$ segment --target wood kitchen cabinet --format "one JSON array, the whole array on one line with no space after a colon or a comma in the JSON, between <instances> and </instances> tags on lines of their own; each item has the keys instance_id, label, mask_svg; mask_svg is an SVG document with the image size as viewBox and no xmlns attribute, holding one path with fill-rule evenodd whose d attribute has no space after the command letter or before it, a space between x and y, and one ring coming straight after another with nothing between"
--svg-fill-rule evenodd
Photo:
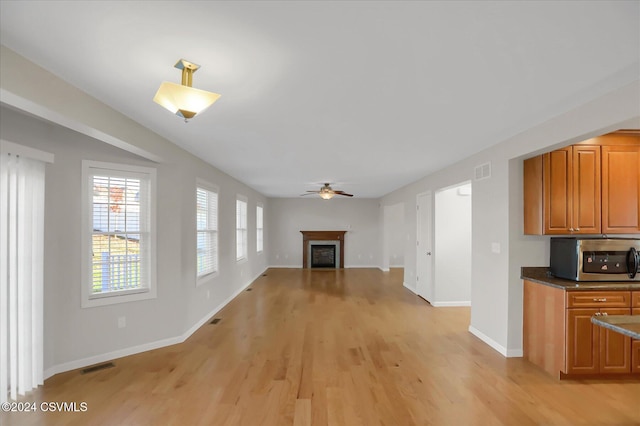
<instances>
[{"instance_id":1,"label":"wood kitchen cabinet","mask_svg":"<svg viewBox=\"0 0 640 426\"><path fill-rule=\"evenodd\" d=\"M566 367L563 373L570 374L629 374L631 370L631 338L615 332L595 325L591 323L591 317L595 315L631 315L631 293L627 291L589 291L587 292L567 292L566 326Z\"/></svg>"},{"instance_id":2,"label":"wood kitchen cabinet","mask_svg":"<svg viewBox=\"0 0 640 426\"><path fill-rule=\"evenodd\" d=\"M640 233L640 135L628 135L610 134L524 160L523 166L524 178L524 233L531 235L555 235Z\"/></svg>"},{"instance_id":3,"label":"wood kitchen cabinet","mask_svg":"<svg viewBox=\"0 0 640 426\"><path fill-rule=\"evenodd\" d=\"M600 233L601 208L600 173L600 146L572 146L543 155L544 234L587 234Z\"/></svg>"},{"instance_id":4,"label":"wood kitchen cabinet","mask_svg":"<svg viewBox=\"0 0 640 426\"><path fill-rule=\"evenodd\" d=\"M640 173L640 146L602 146L602 233L640 233L640 181L638 177Z\"/></svg>"},{"instance_id":5,"label":"wood kitchen cabinet","mask_svg":"<svg viewBox=\"0 0 640 426\"><path fill-rule=\"evenodd\" d=\"M592 234L601 232L601 168L600 164L601 148L597 146L580 146L576 145L551 152L525 161L525 233L530 234L565 235L570 234ZM529 191L536 193L534 197L526 197ZM534 215L527 218L527 214ZM542 192L539 188L542 183Z\"/></svg>"},{"instance_id":6,"label":"wood kitchen cabinet","mask_svg":"<svg viewBox=\"0 0 640 426\"><path fill-rule=\"evenodd\" d=\"M640 373L640 341L632 341L629 337L592 324L590 319L595 315L629 315L632 311L632 292L617 290L579 291L567 291L524 279L523 332L523 352L526 359L558 378L565 377L616 375L628 375L632 373ZM640 292L634 292L633 300L640 304ZM634 312L640 313L640 306Z\"/></svg>"},{"instance_id":7,"label":"wood kitchen cabinet","mask_svg":"<svg viewBox=\"0 0 640 426\"><path fill-rule=\"evenodd\" d=\"M640 340L636 339L632 339L631 371L635 374L640 374ZM640 291L633 291L632 294L632 315L640 315Z\"/></svg>"}]
</instances>

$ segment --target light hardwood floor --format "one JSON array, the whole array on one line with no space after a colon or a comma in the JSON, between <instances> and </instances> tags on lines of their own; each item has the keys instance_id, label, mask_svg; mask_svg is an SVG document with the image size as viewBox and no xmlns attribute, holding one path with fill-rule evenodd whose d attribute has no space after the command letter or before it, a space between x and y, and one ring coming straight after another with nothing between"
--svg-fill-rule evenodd
<instances>
[{"instance_id":1,"label":"light hardwood floor","mask_svg":"<svg viewBox=\"0 0 640 426\"><path fill-rule=\"evenodd\" d=\"M373 269L321 270L271 269L215 316L222 319L217 325L205 324L185 343L115 360L116 367L84 375L75 370L55 376L23 400L86 402L88 410L83 413L48 413L0 414L1 425L51 424L56 425L270 425L515 425L640 424L640 381L558 381L522 359L506 359L468 332L469 308L434 308L403 287L401 269L386 273Z\"/></svg>"}]
</instances>

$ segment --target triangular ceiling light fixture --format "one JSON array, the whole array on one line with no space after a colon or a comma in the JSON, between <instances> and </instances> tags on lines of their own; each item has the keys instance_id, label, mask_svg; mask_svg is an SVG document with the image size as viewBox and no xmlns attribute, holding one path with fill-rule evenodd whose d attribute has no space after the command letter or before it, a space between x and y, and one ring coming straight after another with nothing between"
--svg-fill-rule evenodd
<instances>
[{"instance_id":1,"label":"triangular ceiling light fixture","mask_svg":"<svg viewBox=\"0 0 640 426\"><path fill-rule=\"evenodd\" d=\"M222 95L193 88L192 83L193 73L198 70L200 66L182 59L175 64L175 68L182 69L182 83L178 84L167 82L163 82L155 95L153 100L157 103L173 113L183 118L186 122L212 105Z\"/></svg>"}]
</instances>

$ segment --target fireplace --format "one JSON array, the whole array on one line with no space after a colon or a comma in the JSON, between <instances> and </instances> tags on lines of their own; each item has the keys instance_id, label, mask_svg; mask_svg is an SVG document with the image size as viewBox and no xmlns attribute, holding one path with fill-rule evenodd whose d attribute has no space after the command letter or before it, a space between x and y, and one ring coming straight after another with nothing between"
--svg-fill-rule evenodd
<instances>
[{"instance_id":1,"label":"fireplace","mask_svg":"<svg viewBox=\"0 0 640 426\"><path fill-rule=\"evenodd\" d=\"M336 244L311 244L310 248L311 252L310 261L311 259L311 268L336 268Z\"/></svg>"},{"instance_id":2,"label":"fireplace","mask_svg":"<svg viewBox=\"0 0 640 426\"><path fill-rule=\"evenodd\" d=\"M347 231L300 231L303 235L303 268L344 268L344 235Z\"/></svg>"}]
</instances>

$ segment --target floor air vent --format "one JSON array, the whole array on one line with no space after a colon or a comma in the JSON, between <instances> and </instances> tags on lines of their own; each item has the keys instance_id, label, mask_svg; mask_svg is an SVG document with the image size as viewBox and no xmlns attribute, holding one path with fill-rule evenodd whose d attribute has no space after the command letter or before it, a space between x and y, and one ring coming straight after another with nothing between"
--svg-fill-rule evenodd
<instances>
[{"instance_id":1,"label":"floor air vent","mask_svg":"<svg viewBox=\"0 0 640 426\"><path fill-rule=\"evenodd\" d=\"M221 320L221 318L217 318L213 319L210 323L211 324L216 324L220 322Z\"/></svg>"},{"instance_id":2,"label":"floor air vent","mask_svg":"<svg viewBox=\"0 0 640 426\"><path fill-rule=\"evenodd\" d=\"M245 291L252 291L252 288L249 288Z\"/></svg>"},{"instance_id":3,"label":"floor air vent","mask_svg":"<svg viewBox=\"0 0 640 426\"><path fill-rule=\"evenodd\" d=\"M105 369L112 368L116 365L112 362L108 362L106 363L100 364L86 368L81 370L81 374L86 374L91 373Z\"/></svg>"}]
</instances>

